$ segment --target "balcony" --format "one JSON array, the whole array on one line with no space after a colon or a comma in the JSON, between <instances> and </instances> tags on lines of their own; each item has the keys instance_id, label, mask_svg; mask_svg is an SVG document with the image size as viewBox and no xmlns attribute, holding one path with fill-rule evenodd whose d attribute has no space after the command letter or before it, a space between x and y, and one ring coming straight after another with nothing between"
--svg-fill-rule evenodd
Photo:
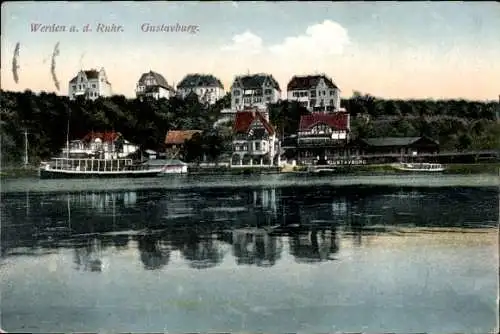
<instances>
[{"instance_id":1,"label":"balcony","mask_svg":"<svg viewBox=\"0 0 500 334\"><path fill-rule=\"evenodd\" d=\"M306 138L299 138L297 142L297 146L300 147L308 147L329 146L345 146L346 144L346 140L344 139L333 139L329 137L308 137Z\"/></svg>"}]
</instances>

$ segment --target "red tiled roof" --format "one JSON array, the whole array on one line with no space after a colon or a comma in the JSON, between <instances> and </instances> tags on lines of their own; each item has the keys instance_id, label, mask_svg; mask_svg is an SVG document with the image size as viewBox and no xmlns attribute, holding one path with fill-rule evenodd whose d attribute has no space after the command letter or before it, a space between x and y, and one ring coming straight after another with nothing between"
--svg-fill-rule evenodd
<instances>
[{"instance_id":1,"label":"red tiled roof","mask_svg":"<svg viewBox=\"0 0 500 334\"><path fill-rule=\"evenodd\" d=\"M334 129L339 130L347 130L349 127L349 117L348 113L339 112L331 114L314 113L302 116L300 120L299 131L306 131L318 124L325 124Z\"/></svg>"},{"instance_id":2,"label":"red tiled roof","mask_svg":"<svg viewBox=\"0 0 500 334\"><path fill-rule=\"evenodd\" d=\"M233 130L236 133L247 133L251 124L252 124L255 119L259 120L268 133L270 135L274 134L274 130L271 125L260 112L247 110L245 111L241 111L236 113L236 118L234 123Z\"/></svg>"},{"instance_id":3,"label":"red tiled roof","mask_svg":"<svg viewBox=\"0 0 500 334\"><path fill-rule=\"evenodd\" d=\"M172 130L167 133L165 140L165 144L182 144L187 140L191 139L194 135L198 133L200 134L203 132L200 130Z\"/></svg>"},{"instance_id":4,"label":"red tiled roof","mask_svg":"<svg viewBox=\"0 0 500 334\"><path fill-rule=\"evenodd\" d=\"M85 141L91 141L97 138L101 139L104 142L113 142L121 136L121 134L117 132L91 132L84 136L82 140Z\"/></svg>"}]
</instances>

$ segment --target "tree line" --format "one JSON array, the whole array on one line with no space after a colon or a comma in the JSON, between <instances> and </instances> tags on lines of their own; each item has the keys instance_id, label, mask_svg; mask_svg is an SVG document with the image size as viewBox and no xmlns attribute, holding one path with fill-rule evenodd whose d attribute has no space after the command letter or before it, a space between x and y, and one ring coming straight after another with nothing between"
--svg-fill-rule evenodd
<instances>
[{"instance_id":1,"label":"tree line","mask_svg":"<svg viewBox=\"0 0 500 334\"><path fill-rule=\"evenodd\" d=\"M3 166L22 163L24 155L24 130L28 131L28 155L31 162L37 162L57 154L65 144L68 135L70 140L81 138L91 131L118 131L128 140L138 145L143 149L162 150L166 133L170 130L198 129L204 132L186 143L184 155L187 161L198 161L202 158L216 160L231 148L231 123L214 129L213 123L221 117L221 110L230 107L230 93L213 105L202 104L194 94L185 98L175 97L168 99L131 99L118 95L93 101L82 99L71 100L67 97L49 93L36 94L28 90L24 92L1 91L0 100L1 161ZM342 105L351 113L351 131L355 137L417 136L425 135L438 140L444 149L489 149L500 148L500 127L497 119L498 103L457 100L386 100L356 93L351 98L343 100ZM295 134L298 128L301 115L308 114L307 110L294 102L280 101L269 106L270 121L283 136Z\"/></svg>"}]
</instances>

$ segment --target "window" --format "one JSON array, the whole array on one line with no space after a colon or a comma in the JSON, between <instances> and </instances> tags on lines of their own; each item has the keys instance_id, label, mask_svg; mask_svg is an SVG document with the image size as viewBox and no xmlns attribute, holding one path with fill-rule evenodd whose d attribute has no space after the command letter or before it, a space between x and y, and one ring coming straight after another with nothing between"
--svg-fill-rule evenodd
<instances>
[{"instance_id":1,"label":"window","mask_svg":"<svg viewBox=\"0 0 500 334\"><path fill-rule=\"evenodd\" d=\"M267 97L266 100L268 102L272 101L271 100L271 97Z\"/></svg>"},{"instance_id":2,"label":"window","mask_svg":"<svg viewBox=\"0 0 500 334\"><path fill-rule=\"evenodd\" d=\"M330 96L334 96L335 94L334 90L330 90Z\"/></svg>"},{"instance_id":3,"label":"window","mask_svg":"<svg viewBox=\"0 0 500 334\"><path fill-rule=\"evenodd\" d=\"M72 89L75 90L76 90L77 86L76 85L72 85Z\"/></svg>"},{"instance_id":4,"label":"window","mask_svg":"<svg viewBox=\"0 0 500 334\"><path fill-rule=\"evenodd\" d=\"M82 85L78 85L78 89L81 90L82 89Z\"/></svg>"},{"instance_id":5,"label":"window","mask_svg":"<svg viewBox=\"0 0 500 334\"><path fill-rule=\"evenodd\" d=\"M234 90L233 94L236 96L239 96L240 94L240 90Z\"/></svg>"},{"instance_id":6,"label":"window","mask_svg":"<svg viewBox=\"0 0 500 334\"><path fill-rule=\"evenodd\" d=\"M310 102L310 106L315 106L316 104L316 99L311 99Z\"/></svg>"},{"instance_id":7,"label":"window","mask_svg":"<svg viewBox=\"0 0 500 334\"><path fill-rule=\"evenodd\" d=\"M332 99L330 99L330 105L333 106L334 104L334 100Z\"/></svg>"},{"instance_id":8,"label":"window","mask_svg":"<svg viewBox=\"0 0 500 334\"><path fill-rule=\"evenodd\" d=\"M254 145L256 151L260 150L261 148L260 142L255 142Z\"/></svg>"},{"instance_id":9,"label":"window","mask_svg":"<svg viewBox=\"0 0 500 334\"><path fill-rule=\"evenodd\" d=\"M92 84L92 88L96 88L96 84Z\"/></svg>"},{"instance_id":10,"label":"window","mask_svg":"<svg viewBox=\"0 0 500 334\"><path fill-rule=\"evenodd\" d=\"M310 91L310 96L312 97L316 97L316 91Z\"/></svg>"},{"instance_id":11,"label":"window","mask_svg":"<svg viewBox=\"0 0 500 334\"><path fill-rule=\"evenodd\" d=\"M236 98L235 100L235 104L239 104L240 103L240 99Z\"/></svg>"},{"instance_id":12,"label":"window","mask_svg":"<svg viewBox=\"0 0 500 334\"><path fill-rule=\"evenodd\" d=\"M272 90L270 89L265 89L265 94L267 95L271 95L272 94Z\"/></svg>"}]
</instances>

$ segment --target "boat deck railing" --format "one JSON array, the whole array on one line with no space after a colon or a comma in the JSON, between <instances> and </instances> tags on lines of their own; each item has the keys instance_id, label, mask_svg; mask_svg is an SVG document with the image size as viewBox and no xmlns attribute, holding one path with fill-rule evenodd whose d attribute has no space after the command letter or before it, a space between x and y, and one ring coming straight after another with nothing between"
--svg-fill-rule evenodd
<instances>
[{"instance_id":1,"label":"boat deck railing","mask_svg":"<svg viewBox=\"0 0 500 334\"><path fill-rule=\"evenodd\" d=\"M50 160L52 160L51 169L56 170L66 170L87 172L102 171L109 171L138 170L144 169L144 166L134 166L132 159L89 159L67 158L54 158Z\"/></svg>"}]
</instances>

